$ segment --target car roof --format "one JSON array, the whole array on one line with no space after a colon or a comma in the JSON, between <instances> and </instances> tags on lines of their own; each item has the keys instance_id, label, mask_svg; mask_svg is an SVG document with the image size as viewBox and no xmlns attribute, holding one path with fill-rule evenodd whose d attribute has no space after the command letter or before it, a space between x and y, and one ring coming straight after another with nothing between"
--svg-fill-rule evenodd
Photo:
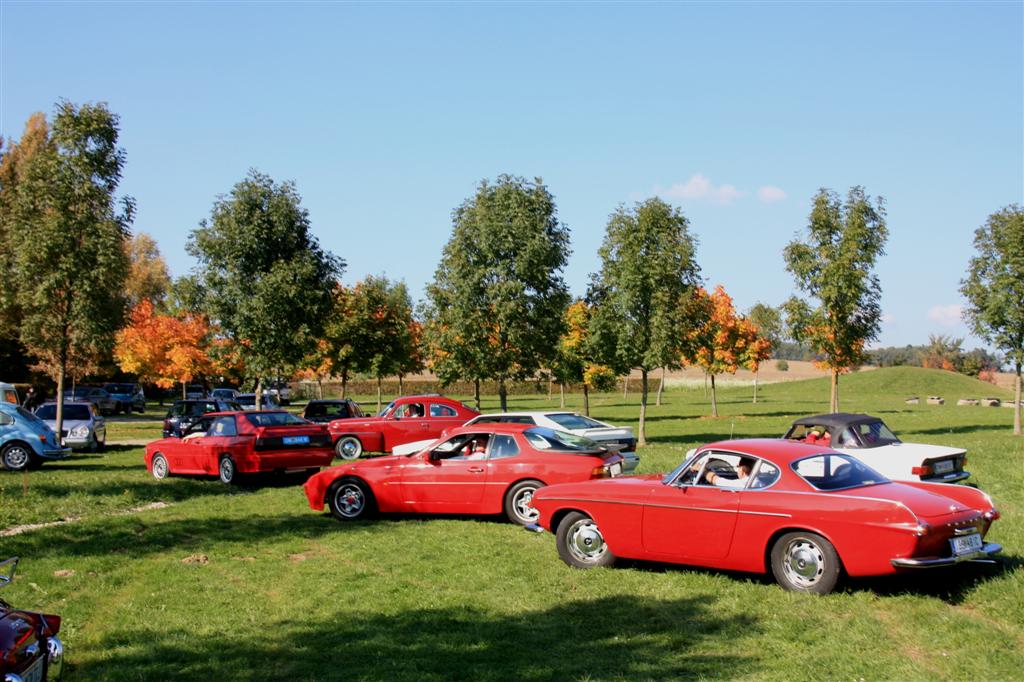
<instances>
[{"instance_id":1,"label":"car roof","mask_svg":"<svg viewBox=\"0 0 1024 682\"><path fill-rule=\"evenodd\" d=\"M65 406L70 405L74 405L91 406L95 404L90 401L70 401L66 400L62 402ZM52 405L56 405L56 400L47 400L40 406Z\"/></svg>"},{"instance_id":2,"label":"car roof","mask_svg":"<svg viewBox=\"0 0 1024 682\"><path fill-rule=\"evenodd\" d=\"M787 464L813 455L825 453L835 453L832 449L821 445L809 444L783 439L756 438L752 439L737 439L715 442L700 446L699 450L721 450L770 460L777 464Z\"/></svg>"},{"instance_id":3,"label":"car roof","mask_svg":"<svg viewBox=\"0 0 1024 682\"><path fill-rule=\"evenodd\" d=\"M865 423L880 421L880 418L865 414L855 413L831 413L798 419L793 422L793 426L800 425L806 426L823 425L832 428L844 428L848 426Z\"/></svg>"},{"instance_id":4,"label":"car roof","mask_svg":"<svg viewBox=\"0 0 1024 682\"><path fill-rule=\"evenodd\" d=\"M492 413L484 413L473 419L479 419L483 417L521 416L532 416L530 417L541 416L547 417L549 416L562 414L576 416L585 416L570 410L551 410L549 411L515 411Z\"/></svg>"},{"instance_id":5,"label":"car roof","mask_svg":"<svg viewBox=\"0 0 1024 682\"><path fill-rule=\"evenodd\" d=\"M353 402L352 400L345 398L347 399L314 399L308 401L307 405L314 404L333 404L348 403Z\"/></svg>"},{"instance_id":6,"label":"car roof","mask_svg":"<svg viewBox=\"0 0 1024 682\"><path fill-rule=\"evenodd\" d=\"M452 435L485 431L502 434L507 434L520 433L526 430L538 428L536 425L530 424L506 423L485 423L481 424L464 425L450 430L447 434Z\"/></svg>"}]
</instances>

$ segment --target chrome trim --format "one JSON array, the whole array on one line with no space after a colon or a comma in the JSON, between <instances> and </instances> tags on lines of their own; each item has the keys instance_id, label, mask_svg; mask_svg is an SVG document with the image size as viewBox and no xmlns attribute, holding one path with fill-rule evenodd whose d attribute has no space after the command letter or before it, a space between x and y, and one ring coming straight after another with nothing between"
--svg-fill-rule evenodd
<instances>
[{"instance_id":1,"label":"chrome trim","mask_svg":"<svg viewBox=\"0 0 1024 682\"><path fill-rule=\"evenodd\" d=\"M943 557L901 558L891 558L891 564L897 568L932 568L949 566L968 561L974 561L980 559L985 559L991 555L1002 551L1002 546L995 543L985 543L982 548L974 552L957 556Z\"/></svg>"},{"instance_id":2,"label":"chrome trim","mask_svg":"<svg viewBox=\"0 0 1024 682\"><path fill-rule=\"evenodd\" d=\"M523 530L530 532L537 533L542 533L546 530L537 523L532 523L527 525L523 526Z\"/></svg>"},{"instance_id":3,"label":"chrome trim","mask_svg":"<svg viewBox=\"0 0 1024 682\"><path fill-rule=\"evenodd\" d=\"M724 513L730 513L788 518L793 516L790 514L740 510L734 509L705 508L688 506L646 503L642 502L632 502L613 500L604 500L585 498L545 496L542 501L552 500L558 501L582 502L608 504L616 504L632 506L652 507L666 509L675 509L695 511L702 511Z\"/></svg>"},{"instance_id":4,"label":"chrome trim","mask_svg":"<svg viewBox=\"0 0 1024 682\"><path fill-rule=\"evenodd\" d=\"M60 679L63 670L64 658L64 647L59 638L53 636L48 639L47 645L48 651L48 666L47 670L49 679L56 680Z\"/></svg>"},{"instance_id":5,"label":"chrome trim","mask_svg":"<svg viewBox=\"0 0 1024 682\"><path fill-rule=\"evenodd\" d=\"M724 513L737 513L738 510L734 509L730 509L708 508L688 506L674 505L643 503L641 506L664 509L673 509L695 511L700 511Z\"/></svg>"},{"instance_id":6,"label":"chrome trim","mask_svg":"<svg viewBox=\"0 0 1024 682\"><path fill-rule=\"evenodd\" d=\"M740 510L737 512L740 514L755 515L786 518L790 518L793 516L791 514L781 513L761 512Z\"/></svg>"},{"instance_id":7,"label":"chrome trim","mask_svg":"<svg viewBox=\"0 0 1024 682\"><path fill-rule=\"evenodd\" d=\"M954 472L938 476L935 478L941 478L941 480L936 480L931 478L925 479L921 479L920 482L927 483L934 483L950 485L968 479L972 473L962 470L959 472Z\"/></svg>"},{"instance_id":8,"label":"chrome trim","mask_svg":"<svg viewBox=\"0 0 1024 682\"><path fill-rule=\"evenodd\" d=\"M978 519L973 519L970 526L962 527L954 527L953 532L954 536L965 536L979 533L978 532L978 528L972 523ZM947 526L953 526L953 524L947 524Z\"/></svg>"}]
</instances>

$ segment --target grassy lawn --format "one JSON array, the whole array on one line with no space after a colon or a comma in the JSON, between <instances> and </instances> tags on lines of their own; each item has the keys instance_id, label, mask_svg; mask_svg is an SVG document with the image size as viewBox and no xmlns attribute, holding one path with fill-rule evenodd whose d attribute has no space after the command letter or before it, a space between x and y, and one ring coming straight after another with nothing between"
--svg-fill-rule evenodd
<instances>
[{"instance_id":1,"label":"grassy lawn","mask_svg":"<svg viewBox=\"0 0 1024 682\"><path fill-rule=\"evenodd\" d=\"M71 680L288 679L503 679L562 680L706 678L793 679L1020 679L1024 656L1024 439L1010 437L1010 409L953 406L958 397L1008 396L1004 390L945 373L901 367L842 377L842 409L879 414L904 439L968 447L973 482L992 494L1003 514L988 537L1006 547L1003 567L973 566L882 580L846 582L838 593L819 599L787 593L764 577L638 563L587 572L569 569L557 557L551 535L532 535L496 518L395 518L345 525L309 509L296 480L265 479L238 489L196 478L155 481L142 468L143 447L118 447L25 474L0 474L0 528L72 518L73 522L0 538L0 555L22 556L18 579L1 595L16 606L61 613ZM644 473L675 467L687 449L711 440L734 436L777 436L793 417L823 412L829 398L826 380L762 385L759 404L751 405L749 386L719 390L720 419L711 419L703 389L667 391L664 405L648 409L650 445L640 452ZM638 395L617 393L591 398L595 417L636 425ZM110 440L159 436L158 409L140 419L111 425ZM559 406L545 395L513 397L515 408L540 409ZM944 395L946 406L904 405L909 395ZM496 398L488 397L485 409L496 409Z\"/></svg>"}]
</instances>

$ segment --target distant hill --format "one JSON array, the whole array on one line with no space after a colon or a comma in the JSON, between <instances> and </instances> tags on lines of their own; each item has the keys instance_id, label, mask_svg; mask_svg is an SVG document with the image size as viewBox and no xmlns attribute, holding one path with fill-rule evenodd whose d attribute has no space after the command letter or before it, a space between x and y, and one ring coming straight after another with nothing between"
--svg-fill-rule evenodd
<instances>
[{"instance_id":1,"label":"distant hill","mask_svg":"<svg viewBox=\"0 0 1024 682\"><path fill-rule=\"evenodd\" d=\"M1012 393L1002 387L957 373L943 370L904 366L900 367L881 368L867 373L860 372L844 375L840 380L841 390L886 393L896 398L904 399L915 395L923 400L929 396L935 395L944 397L948 404L962 398L977 398L994 397L1002 399L1012 399Z\"/></svg>"}]
</instances>

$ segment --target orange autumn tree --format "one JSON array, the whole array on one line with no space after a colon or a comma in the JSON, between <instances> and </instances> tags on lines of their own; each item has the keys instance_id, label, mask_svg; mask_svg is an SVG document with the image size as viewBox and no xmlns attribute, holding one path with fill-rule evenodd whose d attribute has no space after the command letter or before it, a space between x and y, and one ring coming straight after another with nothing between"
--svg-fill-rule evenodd
<instances>
[{"instance_id":1,"label":"orange autumn tree","mask_svg":"<svg viewBox=\"0 0 1024 682\"><path fill-rule=\"evenodd\" d=\"M207 348L210 329L204 317L190 315L178 316L155 314L152 302L145 298L131 312L129 325L117 332L114 357L123 372L136 374L141 381L151 382L162 388L169 388L181 382L184 397L185 385L196 377L211 372L213 367Z\"/></svg>"},{"instance_id":2,"label":"orange autumn tree","mask_svg":"<svg viewBox=\"0 0 1024 682\"><path fill-rule=\"evenodd\" d=\"M551 370L560 383L560 405L564 408L564 391L566 383L580 383L583 390L583 410L585 415L590 415L589 394L591 390L609 390L615 383L615 374L611 369L595 362L589 347L591 308L584 300L577 300L568 307L564 315L565 323L565 332L560 337L555 358L551 364Z\"/></svg>"},{"instance_id":3,"label":"orange autumn tree","mask_svg":"<svg viewBox=\"0 0 1024 682\"><path fill-rule=\"evenodd\" d=\"M757 404L758 373L760 364L771 357L773 346L772 342L766 337L761 335L761 331L755 323L745 317L739 319L739 336L745 342L740 359L740 364L752 371L754 379L753 403Z\"/></svg>"},{"instance_id":4,"label":"orange autumn tree","mask_svg":"<svg viewBox=\"0 0 1024 682\"><path fill-rule=\"evenodd\" d=\"M687 364L701 367L711 378L711 391L712 417L718 417L715 376L724 373L734 374L747 354L750 341L749 332L737 315L731 297L727 294L722 286L718 285L710 295L702 286L695 291L696 305L704 310L704 323L691 332L689 339L693 350L687 355L683 355L683 361Z\"/></svg>"}]
</instances>

